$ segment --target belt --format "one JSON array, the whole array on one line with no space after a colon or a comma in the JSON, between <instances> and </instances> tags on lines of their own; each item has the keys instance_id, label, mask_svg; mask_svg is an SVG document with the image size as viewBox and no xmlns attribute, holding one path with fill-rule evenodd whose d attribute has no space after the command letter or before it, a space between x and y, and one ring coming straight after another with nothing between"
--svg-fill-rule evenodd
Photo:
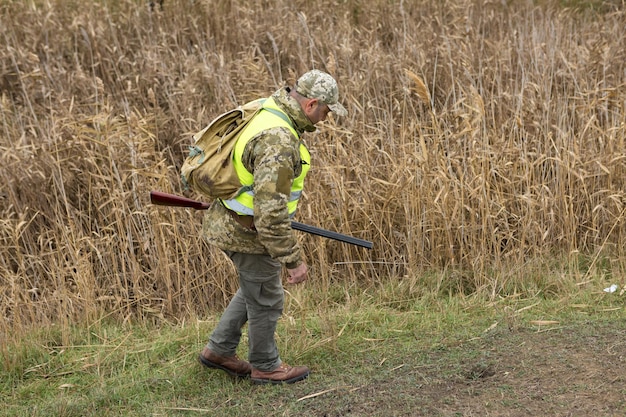
<instances>
[{"instance_id":1,"label":"belt","mask_svg":"<svg viewBox=\"0 0 626 417\"><path fill-rule=\"evenodd\" d=\"M242 226L247 229L254 231L256 230L254 223L254 217L247 215L242 215L232 210L225 206L222 201L222 205L226 210L233 218L236 221Z\"/></svg>"}]
</instances>

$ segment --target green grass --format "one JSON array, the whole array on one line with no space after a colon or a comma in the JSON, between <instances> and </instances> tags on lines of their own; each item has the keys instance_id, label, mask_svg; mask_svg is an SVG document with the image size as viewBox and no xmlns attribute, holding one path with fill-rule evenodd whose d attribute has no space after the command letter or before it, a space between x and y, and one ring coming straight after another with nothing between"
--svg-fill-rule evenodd
<instances>
[{"instance_id":1,"label":"green grass","mask_svg":"<svg viewBox=\"0 0 626 417\"><path fill-rule=\"evenodd\" d=\"M219 372L205 369L197 363L196 356L215 323L215 318L159 327L106 323L69 329L49 328L31 331L3 346L0 379L0 399L5 406L0 410L1 416L138 416L217 415L221 416L320 415L331 409L338 415L361 415L354 410L355 397L363 404L374 396L389 396L378 408L367 411L372 415L385 415L386 404L393 405L395 415L419 409L431 414L410 390L422 385L431 386L440 378L452 380L463 374L469 380L480 379L496 362L484 348L500 338L521 338L527 332L558 331L577 328L582 338L593 333L592 328L619 326L624 331L624 296L582 291L565 299L505 299L495 302L458 296L416 298L396 306L388 302L375 303L393 289L386 288L378 293L350 294L351 302L314 313L312 309L298 310L293 297L314 296L302 288L291 298L277 334L283 360L289 364L308 364L313 372L307 381L292 386L260 387L251 385L249 381L234 381ZM440 406L445 407L454 399L442 397ZM535 324L539 320L560 322L552 325ZM246 350L243 342L240 354L245 357ZM508 400L503 406L509 407L515 401ZM505 383L498 390L508 390Z\"/></svg>"}]
</instances>

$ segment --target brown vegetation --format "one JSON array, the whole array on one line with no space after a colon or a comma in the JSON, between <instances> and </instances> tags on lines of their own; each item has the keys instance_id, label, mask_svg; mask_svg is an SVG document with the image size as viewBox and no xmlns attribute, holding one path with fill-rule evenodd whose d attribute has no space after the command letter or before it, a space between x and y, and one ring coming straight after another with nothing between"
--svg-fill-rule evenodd
<instances>
[{"instance_id":1,"label":"brown vegetation","mask_svg":"<svg viewBox=\"0 0 626 417\"><path fill-rule=\"evenodd\" d=\"M138 1L0 1L0 150L2 154L0 208L0 329L4 331L28 324L80 320L184 317L208 312L228 299L235 282L230 265L200 238L201 213L150 206L147 193L152 189L183 194L178 175L192 133L226 109L292 83L299 74L311 68L324 69L337 77L349 117L329 121L307 139L313 151L313 167L298 220L376 242L372 251L302 236L314 274L311 284L326 288L333 281L366 287L403 277L411 294L423 292L422 272L447 269L453 289L499 295L572 285L586 277L564 277L562 282L545 282L540 269L550 267L551 258L576 264L583 254L592 267L605 260L613 271L624 270L626 162L626 14L622 3L612 2L586 13L555 6L534 6L528 1L286 1L239 2L202 0L165 1L161 7Z\"/></svg>"}]
</instances>

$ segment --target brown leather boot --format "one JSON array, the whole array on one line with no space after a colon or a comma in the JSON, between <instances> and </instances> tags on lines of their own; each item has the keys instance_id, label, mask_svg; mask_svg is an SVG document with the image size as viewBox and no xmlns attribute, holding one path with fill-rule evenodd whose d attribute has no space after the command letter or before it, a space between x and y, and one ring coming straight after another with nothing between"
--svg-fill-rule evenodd
<instances>
[{"instance_id":1,"label":"brown leather boot","mask_svg":"<svg viewBox=\"0 0 626 417\"><path fill-rule=\"evenodd\" d=\"M201 364L210 368L222 370L234 377L245 378L249 376L252 370L251 365L246 361L239 359L237 355L229 356L224 356L213 353L209 348L205 347L198 358Z\"/></svg>"},{"instance_id":2,"label":"brown leather boot","mask_svg":"<svg viewBox=\"0 0 626 417\"><path fill-rule=\"evenodd\" d=\"M266 372L253 368L252 370L251 379L254 384L281 384L283 383L290 384L307 378L310 372L306 366L298 366L292 367L284 363L282 363L278 368L272 371Z\"/></svg>"}]
</instances>

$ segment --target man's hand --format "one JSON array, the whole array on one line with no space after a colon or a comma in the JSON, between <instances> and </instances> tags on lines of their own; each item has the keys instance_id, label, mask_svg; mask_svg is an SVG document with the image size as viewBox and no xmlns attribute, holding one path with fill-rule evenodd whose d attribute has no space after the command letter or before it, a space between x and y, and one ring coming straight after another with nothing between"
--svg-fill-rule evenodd
<instances>
[{"instance_id":1,"label":"man's hand","mask_svg":"<svg viewBox=\"0 0 626 417\"><path fill-rule=\"evenodd\" d=\"M288 269L289 277L287 280L289 284L295 284L303 282L307 279L307 275L308 269L306 264L304 262L297 267L293 269Z\"/></svg>"}]
</instances>

